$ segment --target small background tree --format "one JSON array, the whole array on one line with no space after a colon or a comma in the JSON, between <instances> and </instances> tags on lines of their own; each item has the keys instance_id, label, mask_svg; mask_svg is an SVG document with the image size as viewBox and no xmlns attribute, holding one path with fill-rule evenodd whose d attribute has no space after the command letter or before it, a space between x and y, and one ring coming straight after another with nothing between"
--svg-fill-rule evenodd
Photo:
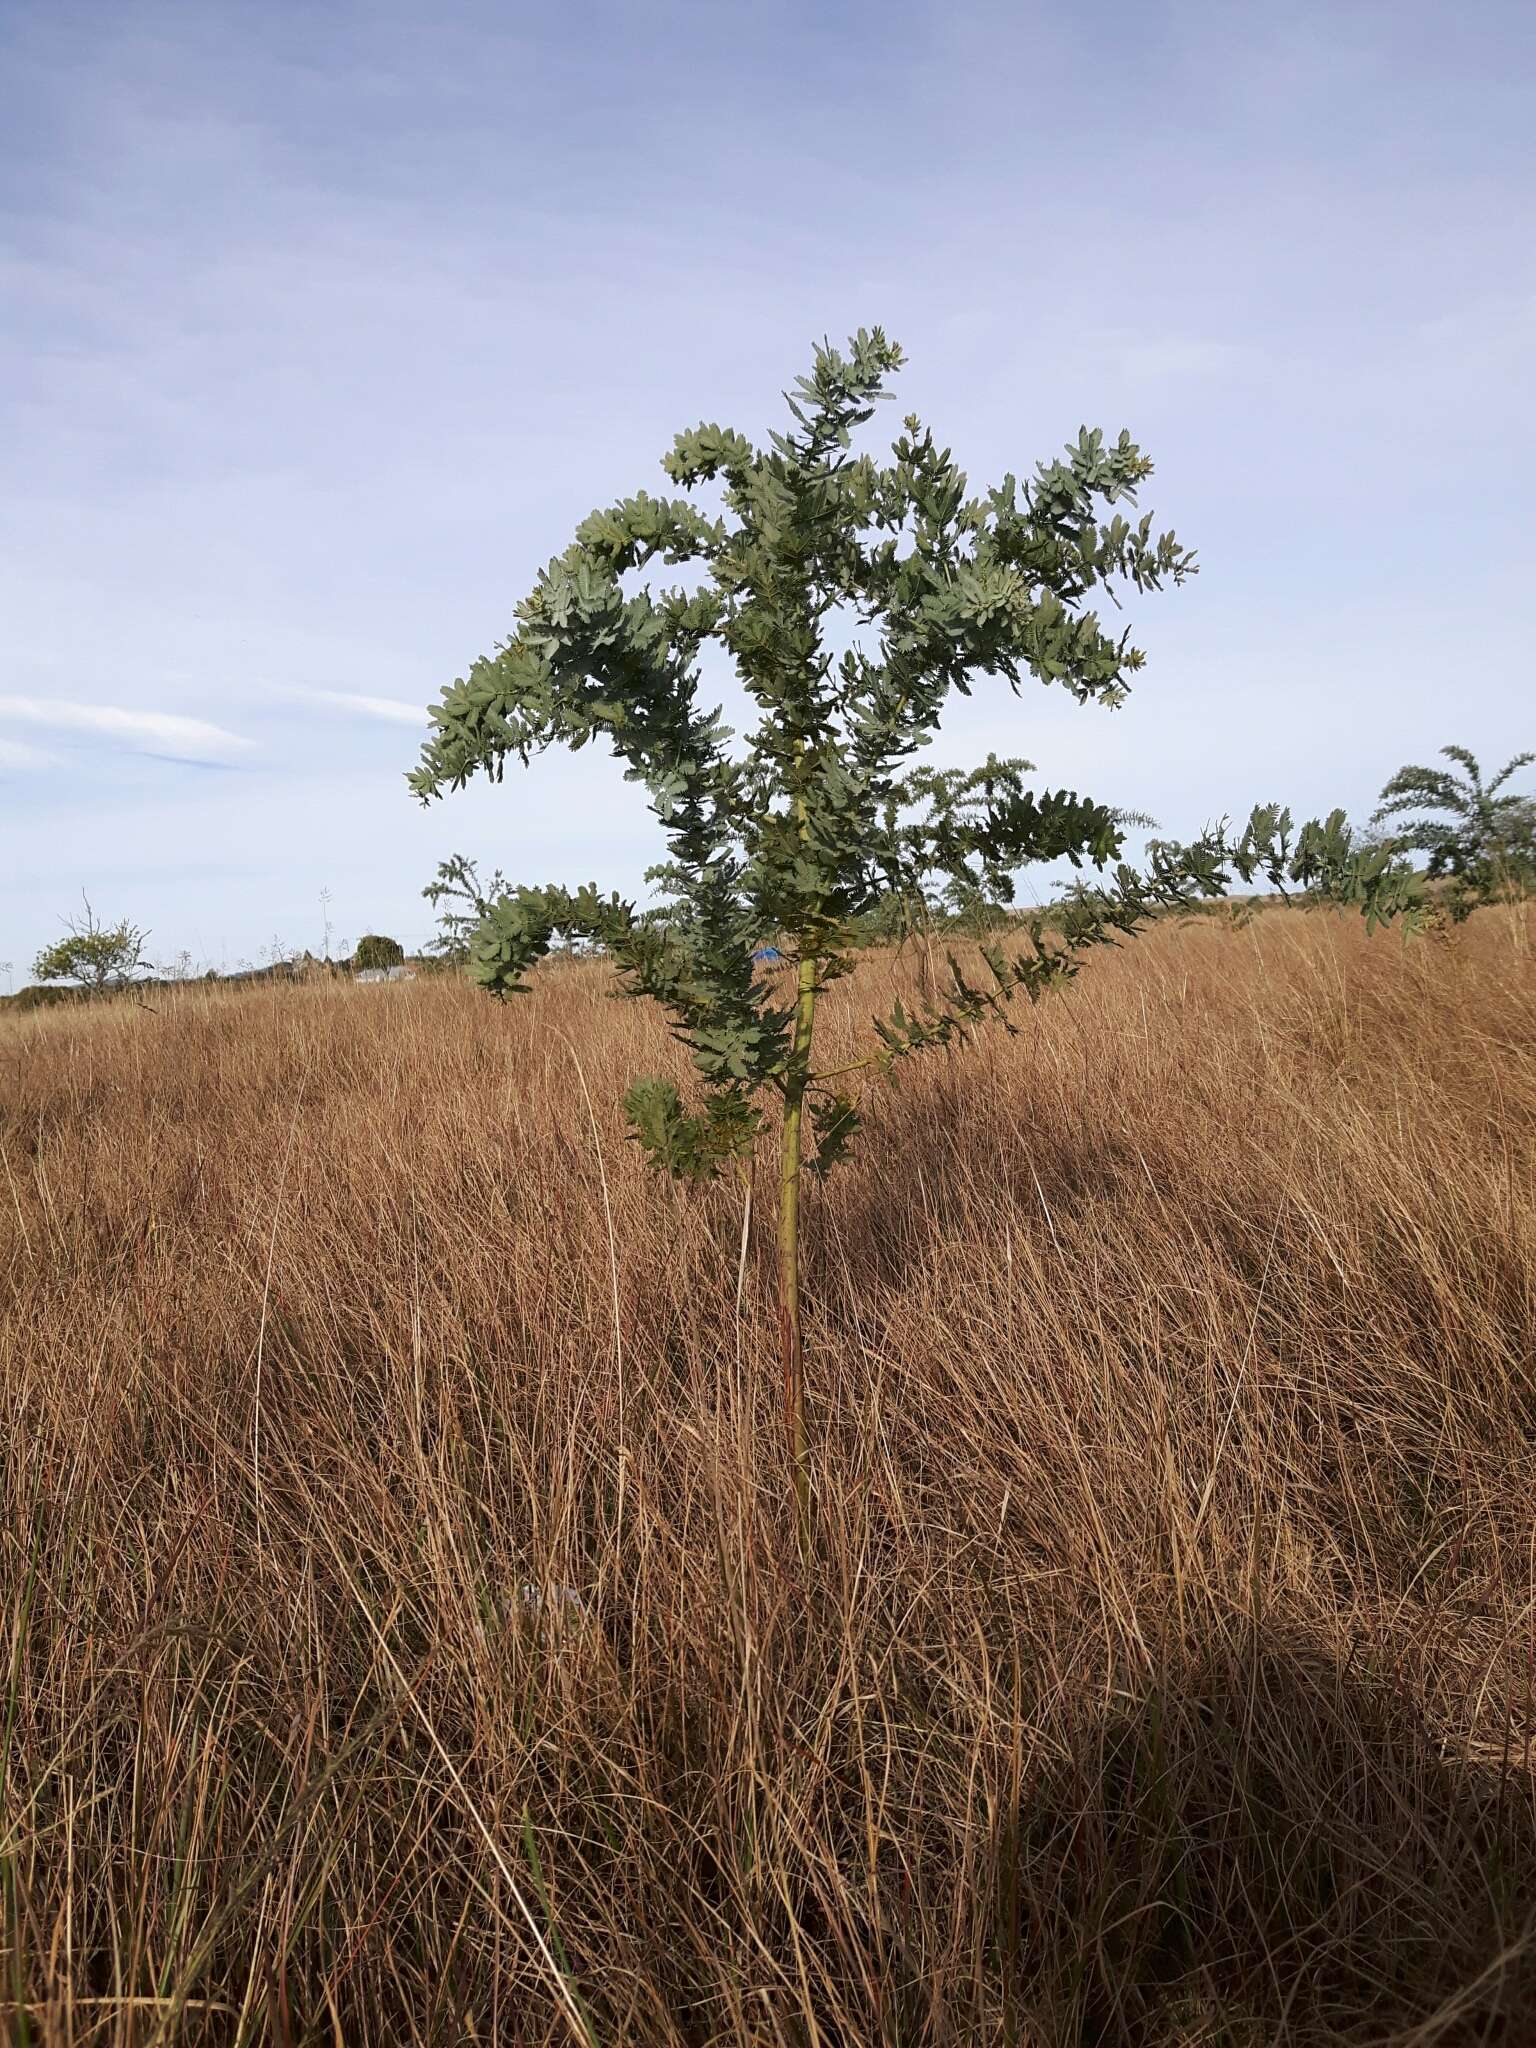
<instances>
[{"instance_id":1,"label":"small background tree","mask_svg":"<svg viewBox=\"0 0 1536 2048\"><path fill-rule=\"evenodd\" d=\"M66 921L66 935L38 953L32 971L39 983L72 983L92 994L109 993L130 985L148 969L143 950L149 932L125 921L107 926L99 921L86 897L82 916Z\"/></svg>"},{"instance_id":2,"label":"small background tree","mask_svg":"<svg viewBox=\"0 0 1536 2048\"><path fill-rule=\"evenodd\" d=\"M368 934L358 939L353 962L356 971L384 970L404 963L404 949L398 941L386 935Z\"/></svg>"},{"instance_id":3,"label":"small background tree","mask_svg":"<svg viewBox=\"0 0 1536 2048\"><path fill-rule=\"evenodd\" d=\"M507 893L508 884L499 869L482 881L476 863L457 853L439 864L435 879L421 892L438 912L438 931L425 948L427 955L446 966L461 968L468 964L472 939L498 899Z\"/></svg>"},{"instance_id":4,"label":"small background tree","mask_svg":"<svg viewBox=\"0 0 1536 2048\"><path fill-rule=\"evenodd\" d=\"M1462 773L1411 764L1399 769L1385 785L1371 825L1384 828L1391 819L1406 818L1407 822L1390 828L1385 842L1393 849L1426 853L1430 878L1450 878L1445 903L1452 917L1463 918L1480 904L1503 902L1517 907L1536 884L1536 797L1505 789L1517 772L1536 761L1536 752L1519 753L1485 784L1477 758L1463 746L1447 745L1440 754L1460 767Z\"/></svg>"},{"instance_id":5,"label":"small background tree","mask_svg":"<svg viewBox=\"0 0 1536 2048\"><path fill-rule=\"evenodd\" d=\"M702 1100L686 1106L670 1079L637 1079L624 1099L634 1138L654 1165L687 1180L746 1170L771 1109L777 1111L780 1352L801 1541L806 1542L809 1497L800 1280L801 1170L823 1176L843 1157L859 1125L855 1075L890 1074L910 1055L959 1042L1021 992L1032 1001L1076 972L1084 950L1137 930L1153 912L1224 891L1232 874L1322 885L1376 917L1404 906L1409 885L1385 854L1356 854L1341 812L1294 835L1286 812L1259 810L1238 840L1217 829L1188 847L1154 842L1145 873L1120 862L1126 827L1112 809L1071 792L1029 789L1024 762L991 758L973 772L910 770L909 759L936 734L948 698L985 680L1019 693L1028 677L1113 708L1124 700L1143 655L1091 609L1094 591L1182 582L1195 563L1173 535L1125 515L1152 466L1128 437L1087 431L1022 488L1011 475L979 497L933 435L909 416L883 466L851 447L902 356L879 330L858 333L845 353L824 345L788 397L791 425L760 452L739 432L709 424L679 436L662 466L682 492L708 491L723 509L642 493L589 516L519 609L514 637L445 691L412 786L424 800L553 746L605 741L648 795L671 856L654 874L664 900L649 911L594 888L520 887L494 899L469 942L469 972L491 992L511 996L558 935L598 940L615 960L625 992L660 1002L693 1058ZM1052 917L1019 920L1012 954L982 941L980 973L955 961L917 1007L873 1021L867 1054L823 1071L813 1057L818 998L882 928L891 902L915 907L954 889L967 901L1011 903L1018 869L1062 858L1109 874ZM734 665L754 722L740 745L699 695L701 652L713 641ZM788 952L792 985L757 975L751 953L767 932ZM691 569L687 584L634 587L651 563Z\"/></svg>"}]
</instances>

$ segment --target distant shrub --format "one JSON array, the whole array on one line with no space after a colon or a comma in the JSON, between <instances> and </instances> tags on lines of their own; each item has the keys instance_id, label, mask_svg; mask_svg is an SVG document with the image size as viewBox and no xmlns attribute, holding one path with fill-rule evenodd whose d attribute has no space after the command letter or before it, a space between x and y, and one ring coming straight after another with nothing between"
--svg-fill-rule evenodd
<instances>
[{"instance_id":1,"label":"distant shrub","mask_svg":"<svg viewBox=\"0 0 1536 2048\"><path fill-rule=\"evenodd\" d=\"M397 940L384 935L369 934L359 938L353 959L353 966L357 971L380 970L404 964L404 949Z\"/></svg>"},{"instance_id":2,"label":"distant shrub","mask_svg":"<svg viewBox=\"0 0 1536 2048\"><path fill-rule=\"evenodd\" d=\"M75 1003L85 1000L87 992L83 987L31 984L8 997L0 999L0 1006L18 1011L25 1011Z\"/></svg>"}]
</instances>

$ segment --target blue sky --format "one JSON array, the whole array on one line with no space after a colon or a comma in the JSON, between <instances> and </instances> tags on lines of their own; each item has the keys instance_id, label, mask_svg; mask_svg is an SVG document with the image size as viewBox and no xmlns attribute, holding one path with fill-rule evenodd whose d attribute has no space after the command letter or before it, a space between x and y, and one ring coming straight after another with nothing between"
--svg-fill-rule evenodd
<instances>
[{"instance_id":1,"label":"blue sky","mask_svg":"<svg viewBox=\"0 0 1536 2048\"><path fill-rule=\"evenodd\" d=\"M1158 463L1145 500L1201 553L1201 577L1132 613L1150 660L1130 705L1117 714L999 688L958 707L943 758L1024 752L1051 782L1152 812L1173 832L1268 798L1365 814L1389 771L1454 739L1497 761L1536 740L1536 589L1525 484L1536 440L1536 10L1527 5L945 4L552 6L9 0L0 11L0 948L17 982L85 888L98 911L150 925L152 953L227 962L321 941L323 889L337 943L378 928L417 942L432 926L419 892L440 857L462 848L521 878L635 887L658 846L638 794L586 753L421 810L405 791L427 701L510 628L514 604L592 506L662 481L657 462L676 429L710 417L764 436L815 338L880 321L909 351L899 408L921 411L981 483L1053 453L1083 423L1130 428Z\"/></svg>"}]
</instances>

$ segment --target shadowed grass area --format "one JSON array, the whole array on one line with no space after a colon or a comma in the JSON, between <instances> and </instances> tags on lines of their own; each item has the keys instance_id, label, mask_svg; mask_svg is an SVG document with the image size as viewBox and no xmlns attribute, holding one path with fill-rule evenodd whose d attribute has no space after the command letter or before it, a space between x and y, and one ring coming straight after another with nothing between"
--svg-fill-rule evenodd
<instances>
[{"instance_id":1,"label":"shadowed grass area","mask_svg":"<svg viewBox=\"0 0 1536 2048\"><path fill-rule=\"evenodd\" d=\"M869 1141L808 1205L810 1381L819 1486L811 1570L799 1567L777 1395L771 1242L753 1229L737 1316L740 1190L685 1192L645 1175L615 1106L636 1071L681 1072L663 1029L592 966L548 964L527 1000L500 1008L453 981L206 993L0 1020L0 1951L2 2030L32 2042L998 2044L1512 2043L1536 2036L1536 1571L1536 965L1497 915L1410 945L1322 915L1165 927L957 1058L937 1057L867 1099ZM827 997L827 1057L917 979L916 961L882 956Z\"/></svg>"}]
</instances>

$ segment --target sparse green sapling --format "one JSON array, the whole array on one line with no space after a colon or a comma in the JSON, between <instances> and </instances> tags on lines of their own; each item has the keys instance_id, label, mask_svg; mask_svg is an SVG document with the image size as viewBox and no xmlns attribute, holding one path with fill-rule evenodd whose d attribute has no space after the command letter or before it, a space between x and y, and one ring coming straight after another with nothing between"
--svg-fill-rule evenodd
<instances>
[{"instance_id":1,"label":"sparse green sapling","mask_svg":"<svg viewBox=\"0 0 1536 2048\"><path fill-rule=\"evenodd\" d=\"M574 749L602 739L646 791L668 844L656 909L587 888L518 887L492 902L469 947L469 972L492 993L509 996L559 933L600 942L631 995L657 1000L694 1058L699 1098L689 1105L669 1079L636 1079L624 1099L634 1138L657 1167L692 1180L743 1166L777 1112L780 1355L801 1542L810 1507L799 1247L803 1174L834 1168L859 1129L853 1076L891 1074L899 1062L967 1033L1072 976L1088 948L1137 932L1154 913L1224 892L1233 876L1318 889L1379 919L1407 909L1413 884L1386 851L1355 849L1341 812L1293 831L1288 812L1257 809L1240 837L1215 828L1188 845L1153 840L1141 869L1123 863L1124 817L1078 793L1028 788L1025 763L993 757L969 774L909 765L937 731L950 694L994 678L1018 695L1029 677L1111 707L1123 702L1143 654L1093 610L1094 593L1181 583L1195 564L1174 536L1129 513L1151 465L1131 440L1084 429L1063 457L975 496L949 453L911 416L882 464L852 445L903 358L879 328L822 348L788 397L790 423L761 451L732 429L707 424L680 435L662 464L680 496L637 495L588 517L518 610L515 634L443 693L413 786L423 800L562 742ZM979 969L948 959L948 978L915 1006L873 1021L867 1055L826 1072L813 1057L818 997L880 929L873 908L936 888L1010 902L1020 868L1061 858L1103 876L1045 921L1023 918L1013 948L982 944ZM740 744L701 696L701 658L712 641L729 656L751 709ZM794 980L784 995L755 968L752 949L767 934L786 952ZM639 574L659 564L688 578L647 588Z\"/></svg>"}]
</instances>

